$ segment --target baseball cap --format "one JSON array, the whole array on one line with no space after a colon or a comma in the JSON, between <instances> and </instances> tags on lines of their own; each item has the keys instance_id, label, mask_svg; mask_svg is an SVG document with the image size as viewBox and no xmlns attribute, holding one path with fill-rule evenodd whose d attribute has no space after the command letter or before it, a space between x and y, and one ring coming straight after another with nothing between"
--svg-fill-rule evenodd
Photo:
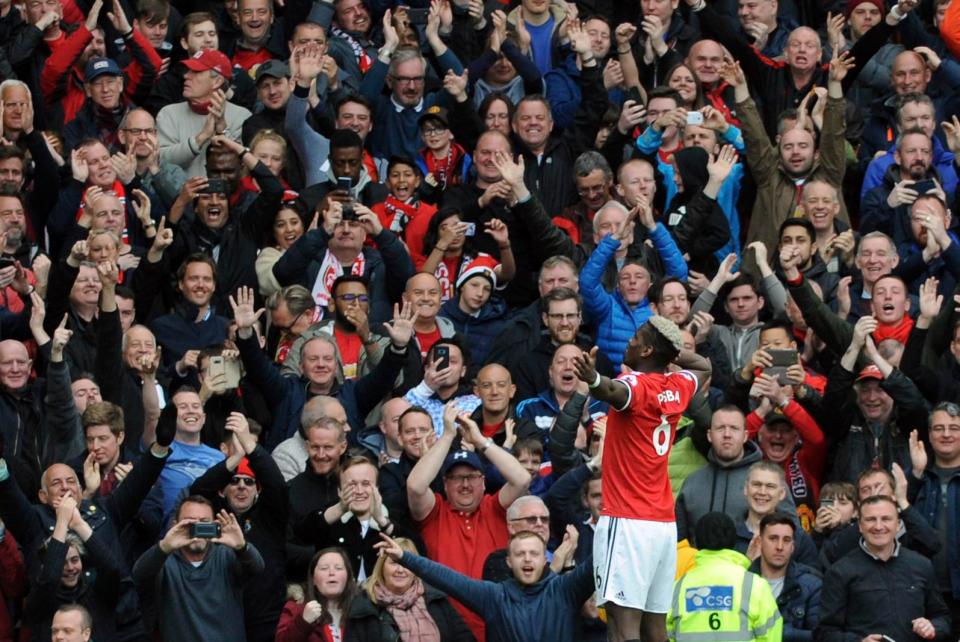
<instances>
[{"instance_id":1,"label":"baseball cap","mask_svg":"<svg viewBox=\"0 0 960 642\"><path fill-rule=\"evenodd\" d=\"M876 365L871 364L861 370L857 378L857 382L867 379L872 379L883 380L884 378L882 373Z\"/></svg>"},{"instance_id":2,"label":"baseball cap","mask_svg":"<svg viewBox=\"0 0 960 642\"><path fill-rule=\"evenodd\" d=\"M228 79L232 78L233 75L231 62L227 56L221 52L216 50L200 50L190 58L183 61L183 64L189 69L193 71L200 71L211 70L216 72Z\"/></svg>"},{"instance_id":3,"label":"baseball cap","mask_svg":"<svg viewBox=\"0 0 960 642\"><path fill-rule=\"evenodd\" d=\"M449 127L448 109L436 105L428 108L418 119L418 127L422 127L425 121L430 120L439 120L445 127Z\"/></svg>"},{"instance_id":4,"label":"baseball cap","mask_svg":"<svg viewBox=\"0 0 960 642\"><path fill-rule=\"evenodd\" d=\"M465 450L461 450L449 454L445 460L442 469L442 476L446 476L453 467L460 465L465 465L471 467L480 472L484 472L484 467L482 462L477 454L473 452Z\"/></svg>"},{"instance_id":5,"label":"baseball cap","mask_svg":"<svg viewBox=\"0 0 960 642\"><path fill-rule=\"evenodd\" d=\"M765 417L764 423L767 425L771 425L777 423L784 423L792 425L792 423L789 418L784 415L782 411L778 408L776 408Z\"/></svg>"},{"instance_id":6,"label":"baseball cap","mask_svg":"<svg viewBox=\"0 0 960 642\"><path fill-rule=\"evenodd\" d=\"M255 83L258 84L264 77L283 78L290 78L290 72L288 64L282 61L276 60L269 60L259 65L256 70L255 77Z\"/></svg>"},{"instance_id":7,"label":"baseball cap","mask_svg":"<svg viewBox=\"0 0 960 642\"><path fill-rule=\"evenodd\" d=\"M84 82L90 82L96 78L103 75L123 76L123 72L117 63L110 58L98 57L90 59L85 68Z\"/></svg>"}]
</instances>

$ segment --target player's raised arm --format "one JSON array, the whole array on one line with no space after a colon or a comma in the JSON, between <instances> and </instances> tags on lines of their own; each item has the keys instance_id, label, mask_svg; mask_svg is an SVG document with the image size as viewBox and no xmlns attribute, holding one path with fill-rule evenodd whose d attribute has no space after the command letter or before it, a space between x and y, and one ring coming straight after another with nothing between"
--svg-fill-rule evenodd
<instances>
[{"instance_id":1,"label":"player's raised arm","mask_svg":"<svg viewBox=\"0 0 960 642\"><path fill-rule=\"evenodd\" d=\"M679 367L692 373L698 378L698 391L706 391L709 385L712 372L712 365L709 359L698 354L694 351L682 349L675 362Z\"/></svg>"},{"instance_id":2,"label":"player's raised arm","mask_svg":"<svg viewBox=\"0 0 960 642\"><path fill-rule=\"evenodd\" d=\"M589 352L583 352L578 356L574 357L574 365L579 379L587 383L590 389L590 395L595 399L606 402L616 409L623 409L629 399L629 391L626 385L599 374L596 369L596 356L598 349L595 345Z\"/></svg>"}]
</instances>

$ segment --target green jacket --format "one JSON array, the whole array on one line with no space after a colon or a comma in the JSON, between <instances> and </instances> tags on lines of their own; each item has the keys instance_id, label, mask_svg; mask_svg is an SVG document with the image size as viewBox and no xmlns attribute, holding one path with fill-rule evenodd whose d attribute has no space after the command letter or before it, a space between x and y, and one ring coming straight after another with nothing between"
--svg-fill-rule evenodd
<instances>
[{"instance_id":1,"label":"green jacket","mask_svg":"<svg viewBox=\"0 0 960 642\"><path fill-rule=\"evenodd\" d=\"M782 637L783 622L769 584L765 579L748 571L749 559L734 550L700 550L696 555L696 566L676 582L671 610L666 621L670 642L779 642Z\"/></svg>"}]
</instances>

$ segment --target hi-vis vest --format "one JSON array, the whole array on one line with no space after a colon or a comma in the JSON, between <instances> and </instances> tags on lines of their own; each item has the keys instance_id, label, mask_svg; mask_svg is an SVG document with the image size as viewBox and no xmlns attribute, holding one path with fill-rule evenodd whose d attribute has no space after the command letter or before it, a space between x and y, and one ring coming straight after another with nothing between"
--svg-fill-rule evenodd
<instances>
[{"instance_id":1,"label":"hi-vis vest","mask_svg":"<svg viewBox=\"0 0 960 642\"><path fill-rule=\"evenodd\" d=\"M701 549L696 556L696 566L675 583L672 605L667 624L669 640L676 642L780 642L782 635L782 620L774 597L767 581L761 577L747 571L749 559L733 550L710 551Z\"/></svg>"}]
</instances>

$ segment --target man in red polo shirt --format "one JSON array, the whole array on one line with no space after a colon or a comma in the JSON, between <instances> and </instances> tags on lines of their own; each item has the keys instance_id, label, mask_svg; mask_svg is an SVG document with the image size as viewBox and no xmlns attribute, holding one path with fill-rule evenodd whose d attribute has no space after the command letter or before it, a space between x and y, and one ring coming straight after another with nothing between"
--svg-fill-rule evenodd
<instances>
[{"instance_id":1,"label":"man in red polo shirt","mask_svg":"<svg viewBox=\"0 0 960 642\"><path fill-rule=\"evenodd\" d=\"M492 552L505 547L508 539L506 511L513 501L527 492L531 477L513 456L483 435L478 425L465 414L460 414L455 402L449 402L444 409L444 431L437 441L417 462L407 480L408 500L412 518L417 523L431 559L476 579L481 578L485 559ZM497 494L485 496L484 466L481 455L496 467L506 482ZM453 602L478 640L484 640L484 624L481 618L458 603ZM431 490L429 484L442 470L446 499ZM464 446L471 446L472 450L449 451L459 431Z\"/></svg>"}]
</instances>

